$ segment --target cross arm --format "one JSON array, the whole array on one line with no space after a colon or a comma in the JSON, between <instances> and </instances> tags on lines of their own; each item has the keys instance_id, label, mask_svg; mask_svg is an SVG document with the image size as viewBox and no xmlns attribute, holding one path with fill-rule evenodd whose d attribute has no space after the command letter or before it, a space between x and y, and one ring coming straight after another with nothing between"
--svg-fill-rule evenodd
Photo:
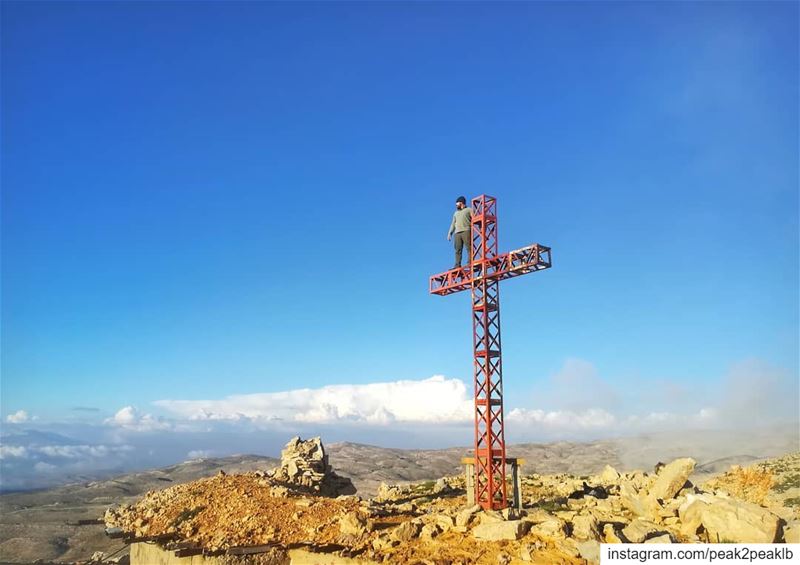
<instances>
[{"instance_id":1,"label":"cross arm","mask_svg":"<svg viewBox=\"0 0 800 565\"><path fill-rule=\"evenodd\" d=\"M526 247L479 261L472 262L468 266L447 271L430 277L430 293L443 296L470 288L473 282L486 277L498 280L502 280L545 269L551 267L551 248L538 244L533 244Z\"/></svg>"}]
</instances>

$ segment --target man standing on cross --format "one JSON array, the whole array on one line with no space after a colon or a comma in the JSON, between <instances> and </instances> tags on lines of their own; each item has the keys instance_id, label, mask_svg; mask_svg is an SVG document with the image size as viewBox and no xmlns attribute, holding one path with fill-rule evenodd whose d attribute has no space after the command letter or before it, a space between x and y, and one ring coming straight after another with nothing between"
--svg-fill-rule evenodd
<instances>
[{"instance_id":1,"label":"man standing on cross","mask_svg":"<svg viewBox=\"0 0 800 565\"><path fill-rule=\"evenodd\" d=\"M455 233L454 245L455 249L455 263L453 268L460 268L462 260L462 251L465 247L467 250L468 264L471 251L471 227L472 209L466 206L466 200L464 196L459 196L456 201L456 210L453 215L452 221L447 236L448 242Z\"/></svg>"}]
</instances>

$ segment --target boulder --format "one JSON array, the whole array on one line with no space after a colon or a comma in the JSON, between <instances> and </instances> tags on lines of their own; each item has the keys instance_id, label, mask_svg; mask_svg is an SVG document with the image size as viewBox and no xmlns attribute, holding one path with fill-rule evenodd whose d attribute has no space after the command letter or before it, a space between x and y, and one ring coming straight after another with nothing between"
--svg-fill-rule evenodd
<instances>
[{"instance_id":1,"label":"boulder","mask_svg":"<svg viewBox=\"0 0 800 565\"><path fill-rule=\"evenodd\" d=\"M596 540L600 538L599 527L597 519L592 515L577 515L572 520L572 534L576 539L583 540Z\"/></svg>"},{"instance_id":2,"label":"boulder","mask_svg":"<svg viewBox=\"0 0 800 565\"><path fill-rule=\"evenodd\" d=\"M585 540L583 541L578 541L576 544L579 555L589 563L599 563L600 559L600 543L595 540Z\"/></svg>"},{"instance_id":3,"label":"boulder","mask_svg":"<svg viewBox=\"0 0 800 565\"><path fill-rule=\"evenodd\" d=\"M661 467L654 483L648 490L648 494L655 499L665 501L671 499L683 488L694 469L696 464L695 460L691 458L681 458Z\"/></svg>"},{"instance_id":4,"label":"boulder","mask_svg":"<svg viewBox=\"0 0 800 565\"><path fill-rule=\"evenodd\" d=\"M525 534L530 523L519 520L483 523L477 526L472 530L472 534L475 539L490 541L505 540L518 540Z\"/></svg>"},{"instance_id":5,"label":"boulder","mask_svg":"<svg viewBox=\"0 0 800 565\"><path fill-rule=\"evenodd\" d=\"M501 522L506 521L503 515L499 512L492 510L487 510L482 512L479 516L481 524L488 523Z\"/></svg>"},{"instance_id":6,"label":"boulder","mask_svg":"<svg viewBox=\"0 0 800 565\"><path fill-rule=\"evenodd\" d=\"M554 516L545 510L541 508L534 508L526 511L525 515L521 519L535 524L554 519Z\"/></svg>"},{"instance_id":7,"label":"boulder","mask_svg":"<svg viewBox=\"0 0 800 565\"><path fill-rule=\"evenodd\" d=\"M391 539L401 542L406 542L418 536L421 530L421 525L417 522L412 520L412 521L403 522L392 531Z\"/></svg>"},{"instance_id":8,"label":"boulder","mask_svg":"<svg viewBox=\"0 0 800 565\"><path fill-rule=\"evenodd\" d=\"M704 495L689 495L686 502L679 508L679 515L682 523L680 531L688 536L696 534L701 525L709 542L760 543L773 543L779 541L783 522L780 517L766 509L754 504L729 498L704 494Z\"/></svg>"},{"instance_id":9,"label":"boulder","mask_svg":"<svg viewBox=\"0 0 800 565\"><path fill-rule=\"evenodd\" d=\"M661 507L655 497L649 495L643 491L638 491L634 485L630 482L620 484L619 499L622 507L627 509L636 516L648 518L654 518L658 517L661 511Z\"/></svg>"},{"instance_id":10,"label":"boulder","mask_svg":"<svg viewBox=\"0 0 800 565\"><path fill-rule=\"evenodd\" d=\"M578 542L571 538L564 538L562 539L557 539L553 544L554 549L570 557L575 558L580 557L580 551L578 547Z\"/></svg>"},{"instance_id":11,"label":"boulder","mask_svg":"<svg viewBox=\"0 0 800 565\"><path fill-rule=\"evenodd\" d=\"M453 491L454 490L447 478L439 478L435 483L433 489L433 494L445 494Z\"/></svg>"},{"instance_id":12,"label":"boulder","mask_svg":"<svg viewBox=\"0 0 800 565\"><path fill-rule=\"evenodd\" d=\"M533 525L529 531L539 536L554 538L565 538L565 523L559 518L554 517L552 518Z\"/></svg>"},{"instance_id":13,"label":"boulder","mask_svg":"<svg viewBox=\"0 0 800 565\"><path fill-rule=\"evenodd\" d=\"M601 473L598 478L600 483L604 485L609 485L618 483L620 479L620 475L611 465L606 465Z\"/></svg>"},{"instance_id":14,"label":"boulder","mask_svg":"<svg viewBox=\"0 0 800 565\"><path fill-rule=\"evenodd\" d=\"M474 515L481 511L481 504L475 504L459 511L456 515L456 526L468 526Z\"/></svg>"},{"instance_id":15,"label":"boulder","mask_svg":"<svg viewBox=\"0 0 800 565\"><path fill-rule=\"evenodd\" d=\"M622 529L622 534L630 543L641 543L650 537L657 535L663 532L663 528L654 523L644 519L638 518L635 519Z\"/></svg>"},{"instance_id":16,"label":"boulder","mask_svg":"<svg viewBox=\"0 0 800 565\"><path fill-rule=\"evenodd\" d=\"M385 502L399 500L403 494L399 487L393 485L389 485L382 481L373 500Z\"/></svg>"},{"instance_id":17,"label":"boulder","mask_svg":"<svg viewBox=\"0 0 800 565\"><path fill-rule=\"evenodd\" d=\"M366 518L357 513L348 513L341 517L339 521L340 532L342 535L359 537L367 533L368 530Z\"/></svg>"},{"instance_id":18,"label":"boulder","mask_svg":"<svg viewBox=\"0 0 800 565\"><path fill-rule=\"evenodd\" d=\"M442 532L446 532L454 527L454 523L453 518L447 515L443 514L436 514L431 516L431 523L435 524Z\"/></svg>"},{"instance_id":19,"label":"boulder","mask_svg":"<svg viewBox=\"0 0 800 565\"><path fill-rule=\"evenodd\" d=\"M420 538L426 540L431 540L439 535L442 531L436 523L430 523L423 526L420 532Z\"/></svg>"}]
</instances>

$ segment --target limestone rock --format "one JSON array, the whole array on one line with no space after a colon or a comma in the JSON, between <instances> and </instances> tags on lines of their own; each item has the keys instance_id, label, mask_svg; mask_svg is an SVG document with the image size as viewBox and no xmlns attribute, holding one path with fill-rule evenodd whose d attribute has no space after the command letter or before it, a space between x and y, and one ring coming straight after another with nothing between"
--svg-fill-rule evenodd
<instances>
[{"instance_id":1,"label":"limestone rock","mask_svg":"<svg viewBox=\"0 0 800 565\"><path fill-rule=\"evenodd\" d=\"M419 535L421 528L419 523L414 521L408 521L402 523L394 529L391 535L391 538L400 542L407 542Z\"/></svg>"},{"instance_id":2,"label":"limestone rock","mask_svg":"<svg viewBox=\"0 0 800 565\"><path fill-rule=\"evenodd\" d=\"M377 551L381 551L399 545L400 542L396 540L391 538L388 534L382 533L372 541L372 547Z\"/></svg>"},{"instance_id":3,"label":"limestone rock","mask_svg":"<svg viewBox=\"0 0 800 565\"><path fill-rule=\"evenodd\" d=\"M446 532L453 528L454 524L452 517L444 514L436 514L431 517L432 523L436 525L442 532Z\"/></svg>"},{"instance_id":4,"label":"limestone rock","mask_svg":"<svg viewBox=\"0 0 800 565\"><path fill-rule=\"evenodd\" d=\"M522 518L522 520L530 522L534 524L543 522L554 519L554 516L545 510L541 508L528 509L525 514Z\"/></svg>"},{"instance_id":5,"label":"limestone rock","mask_svg":"<svg viewBox=\"0 0 800 565\"><path fill-rule=\"evenodd\" d=\"M456 526L468 526L474 515L480 512L481 508L480 504L476 504L460 510L458 514L456 514Z\"/></svg>"},{"instance_id":6,"label":"limestone rock","mask_svg":"<svg viewBox=\"0 0 800 565\"><path fill-rule=\"evenodd\" d=\"M665 501L671 499L683 488L689 477L694 470L696 462L691 458L677 459L659 469L659 471L655 482L647 492L653 498Z\"/></svg>"},{"instance_id":7,"label":"limestone rock","mask_svg":"<svg viewBox=\"0 0 800 565\"><path fill-rule=\"evenodd\" d=\"M576 543L579 555L589 563L599 563L600 559L600 543L595 540L584 540Z\"/></svg>"},{"instance_id":8,"label":"limestone rock","mask_svg":"<svg viewBox=\"0 0 800 565\"><path fill-rule=\"evenodd\" d=\"M480 524L489 523L502 522L506 520L501 513L493 510L485 510L480 515Z\"/></svg>"},{"instance_id":9,"label":"limestone rock","mask_svg":"<svg viewBox=\"0 0 800 565\"><path fill-rule=\"evenodd\" d=\"M438 479L435 483L433 489L433 494L444 494L452 492L455 490L451 484L451 482L448 477L444 477Z\"/></svg>"},{"instance_id":10,"label":"limestone rock","mask_svg":"<svg viewBox=\"0 0 800 565\"><path fill-rule=\"evenodd\" d=\"M580 551L577 544L576 540L569 538L555 540L553 545L555 549L571 557L576 558L580 557Z\"/></svg>"},{"instance_id":11,"label":"limestone rock","mask_svg":"<svg viewBox=\"0 0 800 565\"><path fill-rule=\"evenodd\" d=\"M540 536L555 538L565 538L565 523L559 518L554 517L550 519L531 526L530 532Z\"/></svg>"},{"instance_id":12,"label":"limestone rock","mask_svg":"<svg viewBox=\"0 0 800 565\"><path fill-rule=\"evenodd\" d=\"M359 537L368 531L366 518L357 513L348 513L341 517L339 521L340 532L342 535Z\"/></svg>"},{"instance_id":13,"label":"limestone rock","mask_svg":"<svg viewBox=\"0 0 800 565\"><path fill-rule=\"evenodd\" d=\"M603 470L599 476L599 482L604 485L615 484L619 482L620 478L620 474L610 465L606 465Z\"/></svg>"},{"instance_id":14,"label":"limestone rock","mask_svg":"<svg viewBox=\"0 0 800 565\"><path fill-rule=\"evenodd\" d=\"M473 537L480 540L519 540L525 533L530 524L521 520L506 521L483 523L475 527L472 531Z\"/></svg>"},{"instance_id":15,"label":"limestone rock","mask_svg":"<svg viewBox=\"0 0 800 565\"><path fill-rule=\"evenodd\" d=\"M442 531L436 523L430 523L423 526L420 533L420 538L426 540L431 540L439 535Z\"/></svg>"},{"instance_id":16,"label":"limestone rock","mask_svg":"<svg viewBox=\"0 0 800 565\"><path fill-rule=\"evenodd\" d=\"M637 516L646 518L655 519L660 515L661 507L654 496L648 494L644 491L638 491L632 483L621 483L619 493L619 498L622 506Z\"/></svg>"},{"instance_id":17,"label":"limestone rock","mask_svg":"<svg viewBox=\"0 0 800 565\"><path fill-rule=\"evenodd\" d=\"M578 515L573 518L572 523L572 536L580 540L596 540L600 538L598 521L593 515Z\"/></svg>"},{"instance_id":18,"label":"limestone rock","mask_svg":"<svg viewBox=\"0 0 800 565\"><path fill-rule=\"evenodd\" d=\"M689 495L686 502L678 509L682 524L681 531L687 535L696 535L698 527L702 525L710 542L760 543L772 543L778 541L781 530L782 520L772 512L755 504L718 496L704 495Z\"/></svg>"},{"instance_id":19,"label":"limestone rock","mask_svg":"<svg viewBox=\"0 0 800 565\"><path fill-rule=\"evenodd\" d=\"M634 543L642 543L646 539L662 532L664 530L656 524L645 519L637 518L622 529L622 533L629 542Z\"/></svg>"}]
</instances>

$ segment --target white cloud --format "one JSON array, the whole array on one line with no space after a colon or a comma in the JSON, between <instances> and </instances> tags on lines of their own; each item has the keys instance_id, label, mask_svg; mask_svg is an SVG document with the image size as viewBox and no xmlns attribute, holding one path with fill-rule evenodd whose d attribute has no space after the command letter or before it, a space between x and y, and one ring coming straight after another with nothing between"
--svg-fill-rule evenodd
<instances>
[{"instance_id":1,"label":"white cloud","mask_svg":"<svg viewBox=\"0 0 800 565\"><path fill-rule=\"evenodd\" d=\"M11 414L6 417L6 421L9 423L13 423L15 424L28 422L30 418L28 414L25 410L19 410L13 414Z\"/></svg>"},{"instance_id":2,"label":"white cloud","mask_svg":"<svg viewBox=\"0 0 800 565\"><path fill-rule=\"evenodd\" d=\"M302 423L322 423L345 422L384 425L391 423L431 423L468 422L472 415L472 400L463 381L438 375L426 379L415 381L410 380L365 384L330 385L317 389L299 389L282 392L230 396L220 400L158 400L155 404L183 418L191 420L233 420L282 421Z\"/></svg>"},{"instance_id":3,"label":"white cloud","mask_svg":"<svg viewBox=\"0 0 800 565\"><path fill-rule=\"evenodd\" d=\"M506 397L507 421L520 424L518 439L536 439L538 434L556 437L559 430L576 436L595 437L706 427L731 427L737 423L756 427L764 421L797 419L796 388L787 372L755 361L747 361L734 366L724 377L694 382L691 388L677 380L640 378L634 383L616 384L601 376L593 364L580 359L567 359L559 371L541 382L532 396L536 404L512 407ZM437 375L423 380L405 380L366 384L329 385L316 389L299 389L280 392L229 396L215 400L159 400L154 404L172 413L182 423L174 422L173 430L183 425L205 423L212 432L219 423L283 424L289 427L355 423L368 427L403 426L439 424L469 425L473 417L473 402L470 391L462 380ZM131 407L125 407L115 417L125 425L143 422Z\"/></svg>"},{"instance_id":4,"label":"white cloud","mask_svg":"<svg viewBox=\"0 0 800 565\"><path fill-rule=\"evenodd\" d=\"M0 459L19 458L27 458L29 454L28 453L28 449L24 446L0 445Z\"/></svg>"},{"instance_id":5,"label":"white cloud","mask_svg":"<svg viewBox=\"0 0 800 565\"><path fill-rule=\"evenodd\" d=\"M578 412L565 410L555 411L546 411L538 409L529 410L516 408L510 411L507 417L509 421L530 425L539 425L553 428L574 430L608 428L618 423L618 419L611 413L603 409L593 408Z\"/></svg>"},{"instance_id":6,"label":"white cloud","mask_svg":"<svg viewBox=\"0 0 800 565\"><path fill-rule=\"evenodd\" d=\"M136 431L146 431L165 430L170 429L171 424L161 418L155 417L149 414L142 415L134 406L125 406L116 412L114 416L105 420L104 423L108 425L115 426Z\"/></svg>"},{"instance_id":7,"label":"white cloud","mask_svg":"<svg viewBox=\"0 0 800 565\"><path fill-rule=\"evenodd\" d=\"M132 451L132 447L127 445L117 446L95 445L51 445L32 448L35 451L49 457L56 458L76 459L93 458L105 458L115 454Z\"/></svg>"},{"instance_id":8,"label":"white cloud","mask_svg":"<svg viewBox=\"0 0 800 565\"><path fill-rule=\"evenodd\" d=\"M211 456L211 450L193 450L188 452L187 457L190 460L207 458Z\"/></svg>"},{"instance_id":9,"label":"white cloud","mask_svg":"<svg viewBox=\"0 0 800 565\"><path fill-rule=\"evenodd\" d=\"M126 406L119 410L114 416L111 420L118 425L129 425L135 423L137 417L135 408L131 406Z\"/></svg>"},{"instance_id":10,"label":"white cloud","mask_svg":"<svg viewBox=\"0 0 800 565\"><path fill-rule=\"evenodd\" d=\"M57 471L59 467L42 461L38 461L33 467L34 471L38 473L52 473Z\"/></svg>"}]
</instances>

